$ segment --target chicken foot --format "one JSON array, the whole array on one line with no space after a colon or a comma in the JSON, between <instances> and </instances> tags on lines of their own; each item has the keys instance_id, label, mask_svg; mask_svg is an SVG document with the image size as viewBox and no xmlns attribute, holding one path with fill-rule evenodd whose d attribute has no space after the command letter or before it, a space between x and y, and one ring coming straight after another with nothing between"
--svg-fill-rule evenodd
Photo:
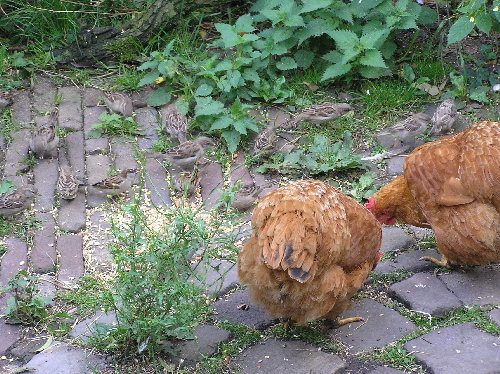
<instances>
[{"instance_id":1,"label":"chicken foot","mask_svg":"<svg viewBox=\"0 0 500 374\"><path fill-rule=\"evenodd\" d=\"M324 324L323 331L325 332L330 329L334 328L335 329L347 324L355 322L361 322L365 320L361 317L351 317L347 318L341 319L338 318L333 320L331 319L326 319L324 320Z\"/></svg>"},{"instance_id":2,"label":"chicken foot","mask_svg":"<svg viewBox=\"0 0 500 374\"><path fill-rule=\"evenodd\" d=\"M450 269L452 268L451 264L450 264L445 256L442 256L440 260L430 256L425 256L423 257L422 257L418 260L423 260L432 262L437 265L445 268Z\"/></svg>"}]
</instances>

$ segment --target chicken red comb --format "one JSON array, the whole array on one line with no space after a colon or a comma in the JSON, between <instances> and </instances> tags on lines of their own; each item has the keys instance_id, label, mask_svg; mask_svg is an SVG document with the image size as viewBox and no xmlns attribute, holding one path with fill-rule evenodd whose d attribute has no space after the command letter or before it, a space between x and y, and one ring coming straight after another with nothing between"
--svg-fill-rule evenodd
<instances>
[{"instance_id":1,"label":"chicken red comb","mask_svg":"<svg viewBox=\"0 0 500 374\"><path fill-rule=\"evenodd\" d=\"M375 208L375 201L371 196L369 199L368 197L368 202L364 205L366 209L367 209L373 214L374 214Z\"/></svg>"}]
</instances>

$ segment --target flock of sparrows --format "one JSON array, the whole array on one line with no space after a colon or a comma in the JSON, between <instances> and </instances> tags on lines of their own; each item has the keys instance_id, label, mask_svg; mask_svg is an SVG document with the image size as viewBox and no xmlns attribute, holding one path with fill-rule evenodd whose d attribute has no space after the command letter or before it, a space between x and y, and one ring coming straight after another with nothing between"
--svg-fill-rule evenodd
<instances>
[{"instance_id":1,"label":"flock of sparrows","mask_svg":"<svg viewBox=\"0 0 500 374\"><path fill-rule=\"evenodd\" d=\"M212 139L202 136L192 140L187 140L188 120L174 102L160 108L162 127L178 145L164 152L152 154L149 156L160 157L172 164L171 172L174 188L178 191L192 194L196 189L208 161L201 161L205 151L214 144ZM266 127L255 137L253 155L258 156L270 155L274 152L277 140L277 131L297 129L302 120L309 121L317 125L332 121L354 109L350 104L325 102L303 109L293 118L280 125L273 124ZM393 137L394 143L390 148L395 148L408 139L413 138L425 132L429 123L432 123L431 136L449 131L457 116L457 109L452 99L447 99L437 109L432 118L424 113L416 113L387 129L382 130L379 135ZM54 157L59 143L56 126L58 114L57 109L52 112L47 124L36 126L29 143L29 149L38 158ZM13 216L30 205L32 199L37 194L36 187L28 185L14 190L0 197L0 216ZM138 169L125 169L120 172L92 185L95 191L112 196L128 191L131 187ZM77 195L79 187L89 185L77 179L69 164L62 164L60 168L57 190L62 199L74 199ZM115 92L104 92L103 100L111 113L117 113L125 117L133 116L133 102L126 94ZM251 207L261 190L255 186L245 186L235 194L231 204L238 211L244 211ZM8 98L2 97L0 103L8 103Z\"/></svg>"},{"instance_id":2,"label":"flock of sparrows","mask_svg":"<svg viewBox=\"0 0 500 374\"><path fill-rule=\"evenodd\" d=\"M420 112L412 115L390 127L381 131L376 135L379 139L385 136L390 137L393 141L390 142L389 147L395 149L401 147L403 142L414 139L425 132L430 123L432 126L430 132L430 136L434 136L446 133L450 131L456 119L457 119L458 111L453 99L446 99L438 106L433 116L431 117L424 113Z\"/></svg>"}]
</instances>

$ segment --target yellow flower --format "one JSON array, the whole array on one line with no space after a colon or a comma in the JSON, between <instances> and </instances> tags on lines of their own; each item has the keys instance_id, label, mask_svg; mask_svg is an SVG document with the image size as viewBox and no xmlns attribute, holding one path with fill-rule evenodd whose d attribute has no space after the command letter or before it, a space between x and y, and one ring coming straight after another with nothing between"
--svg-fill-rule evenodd
<instances>
[{"instance_id":1,"label":"yellow flower","mask_svg":"<svg viewBox=\"0 0 500 374\"><path fill-rule=\"evenodd\" d=\"M164 82L165 80L166 79L162 77L158 77L155 81L156 84L160 84Z\"/></svg>"},{"instance_id":2,"label":"yellow flower","mask_svg":"<svg viewBox=\"0 0 500 374\"><path fill-rule=\"evenodd\" d=\"M474 17L470 17L470 22L473 23L474 21Z\"/></svg>"}]
</instances>

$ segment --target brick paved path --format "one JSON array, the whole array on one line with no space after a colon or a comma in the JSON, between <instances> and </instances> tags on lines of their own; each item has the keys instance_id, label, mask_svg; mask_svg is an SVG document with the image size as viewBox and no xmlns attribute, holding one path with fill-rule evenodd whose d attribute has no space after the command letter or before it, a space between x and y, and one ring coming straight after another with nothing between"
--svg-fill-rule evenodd
<instances>
[{"instance_id":1,"label":"brick paved path","mask_svg":"<svg viewBox=\"0 0 500 374\"><path fill-rule=\"evenodd\" d=\"M101 91L92 88L56 87L49 79L37 77L34 87L17 95L12 106L12 116L16 129L8 146L2 138L3 179L10 178L18 185L34 183L40 193L34 205L35 217L42 222L31 243L13 237L4 241L8 249L0 262L0 285L4 285L18 271L27 267L40 274L55 273L57 280L69 284L76 282L88 266L105 269L111 260L106 245L108 224L101 211L93 209L106 201L106 197L81 193L73 201L56 201L54 189L58 174L58 162L69 161L77 175L93 183L104 178L112 167L119 169L136 167L135 145L122 140L84 139L105 108L97 105ZM413 332L417 327L399 312L371 299L356 300L355 306L343 316L362 315L366 323L344 326L330 333L347 349L347 354L326 353L299 340L291 341L267 340L248 348L232 361L245 373L352 373L389 374L403 372L368 361L363 363L353 355L362 352L368 354L375 349L383 347ZM389 287L388 300L393 299L431 319L442 316L463 306L477 305L482 306L500 305L500 268L496 265L462 269L448 273L435 273L434 265L417 260L424 255L437 255L434 249L405 251L420 237L426 234L425 230L416 230L414 236L397 227L384 227L382 251L396 253L394 261L382 261L375 270L387 274L405 269L411 273L410 277ZM438 329L407 342L403 347L415 357L428 373L443 374L471 373L482 374L500 373L500 338L479 329L472 323L459 323L453 326ZM245 290L230 291L238 284L235 269L230 263L221 262L221 267L230 269L222 287L222 296L214 305L214 320L229 320L258 330L272 323L259 308L251 305ZM37 369L37 373L75 373L91 373L90 367L101 369L108 364L85 349L54 341L50 348L34 356L26 365ZM38 161L29 180L25 163L31 120L38 124L47 119L36 114L50 112L56 105L56 97L59 104L59 128L68 130L68 134L60 144L58 159ZM184 362L193 362L216 351L217 343L229 339L230 333L214 326L207 325L197 327L198 344L187 342L179 346ZM0 365L6 373L20 365L7 359L32 349L20 349L16 343L21 338L19 327L6 324L0 319L0 358ZM170 205L165 170L156 160L147 158L145 168L147 173L146 186L152 192L151 199L156 206ZM136 109L136 120L146 135L138 140L139 150L149 150L156 136L157 112L152 108ZM217 197L217 184L223 179L220 165L212 164L201 183L203 200L210 206ZM98 314L92 319L76 326L71 336L88 335L94 321L113 322L113 315ZM245 184L265 184L263 175L249 173L243 166L231 175L232 180L240 179ZM86 243L94 255L92 264L85 263L83 255L84 236L97 239ZM402 156L389 160L388 171L394 175L401 173ZM500 309L493 309L489 314L493 321L500 325ZM42 282L44 293L55 293L55 284ZM0 294L0 309L4 309L7 297ZM248 311L237 307L242 304L249 304ZM241 154L234 163L244 163Z\"/></svg>"}]
</instances>

